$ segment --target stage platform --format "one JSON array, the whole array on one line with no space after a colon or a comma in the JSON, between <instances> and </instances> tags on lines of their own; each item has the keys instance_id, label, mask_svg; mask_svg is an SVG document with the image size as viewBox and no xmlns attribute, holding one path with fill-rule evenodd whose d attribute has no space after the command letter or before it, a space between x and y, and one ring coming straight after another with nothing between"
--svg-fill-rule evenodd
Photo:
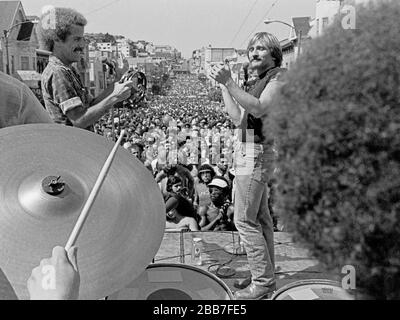
<instances>
[{"instance_id":1,"label":"stage platform","mask_svg":"<svg viewBox=\"0 0 400 320\"><path fill-rule=\"evenodd\" d=\"M240 279L244 279L250 275L246 255L232 255L232 247L238 247L239 236L237 232L176 232L166 232L159 250L154 259L154 263L166 263L183 264L197 267L210 272L218 277L228 286L232 293L238 290L233 285L235 280ZM340 274L328 274L316 260L312 258L308 251L299 245L293 242L290 234L282 232L276 232L274 241L275 243L275 257L277 285L277 290L288 284L296 281L310 279L324 279L340 281ZM193 264L191 260L191 251L192 239L196 237L202 238L203 242L202 265L200 266ZM222 276L216 275L217 266L209 267L218 264L226 264L224 268L220 270Z\"/></svg>"}]
</instances>

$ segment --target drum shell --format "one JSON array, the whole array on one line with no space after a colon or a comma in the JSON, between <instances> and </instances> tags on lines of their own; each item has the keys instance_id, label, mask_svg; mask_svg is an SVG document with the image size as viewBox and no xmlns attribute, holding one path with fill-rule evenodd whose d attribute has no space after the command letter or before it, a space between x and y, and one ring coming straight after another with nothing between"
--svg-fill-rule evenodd
<instances>
[{"instance_id":1,"label":"drum shell","mask_svg":"<svg viewBox=\"0 0 400 320\"><path fill-rule=\"evenodd\" d=\"M151 264L140 276L129 284L126 288L119 291L108 297L108 300L233 300L233 295L228 286L218 278L212 274L199 268L182 264Z\"/></svg>"},{"instance_id":2,"label":"drum shell","mask_svg":"<svg viewBox=\"0 0 400 320\"><path fill-rule=\"evenodd\" d=\"M354 300L354 297L341 287L339 282L331 280L325 279L309 279L305 280L302 280L291 283L281 288L274 293L271 300Z\"/></svg>"}]
</instances>

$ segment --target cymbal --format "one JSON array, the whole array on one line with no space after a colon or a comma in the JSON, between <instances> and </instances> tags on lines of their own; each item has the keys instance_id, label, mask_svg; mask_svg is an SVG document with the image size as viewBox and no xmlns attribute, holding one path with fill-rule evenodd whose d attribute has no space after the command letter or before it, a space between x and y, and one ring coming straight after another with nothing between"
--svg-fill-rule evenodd
<instances>
[{"instance_id":1,"label":"cymbal","mask_svg":"<svg viewBox=\"0 0 400 320\"><path fill-rule=\"evenodd\" d=\"M39 265L41 259L51 257L52 248L58 245L64 247L103 165L114 145L105 138L88 131L56 124L31 124L0 129L0 269L8 280L19 299L29 299L26 283L33 268ZM113 162L85 223L76 244L78 248L78 266L81 278L80 299L101 299L123 288L142 273L157 253L162 241L165 225L165 205L159 188L150 172L136 158L120 146Z\"/></svg>"}]
</instances>

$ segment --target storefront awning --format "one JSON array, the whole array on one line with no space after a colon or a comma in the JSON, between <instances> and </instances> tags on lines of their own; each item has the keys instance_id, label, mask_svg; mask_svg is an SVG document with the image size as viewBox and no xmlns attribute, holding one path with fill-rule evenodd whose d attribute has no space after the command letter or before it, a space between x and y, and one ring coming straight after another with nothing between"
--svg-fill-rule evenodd
<instances>
[{"instance_id":1,"label":"storefront awning","mask_svg":"<svg viewBox=\"0 0 400 320\"><path fill-rule=\"evenodd\" d=\"M39 81L41 80L41 76L37 71L31 70L17 70L17 74L18 74L22 81Z\"/></svg>"}]
</instances>

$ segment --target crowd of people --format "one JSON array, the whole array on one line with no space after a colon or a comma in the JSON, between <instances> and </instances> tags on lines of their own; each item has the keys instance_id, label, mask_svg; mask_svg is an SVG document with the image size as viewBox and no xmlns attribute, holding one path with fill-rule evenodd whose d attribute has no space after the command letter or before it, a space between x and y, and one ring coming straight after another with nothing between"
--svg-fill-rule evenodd
<instances>
[{"instance_id":1,"label":"crowd of people","mask_svg":"<svg viewBox=\"0 0 400 320\"><path fill-rule=\"evenodd\" d=\"M116 118L114 106L128 100L135 88L134 82L128 79L114 82L96 97L91 96L84 86L72 63L80 61L84 48L84 31L87 21L83 15L70 8L55 8L41 16L38 31L40 46L52 53L47 66L43 72L41 84L46 111L54 123L81 128L101 134L113 141L125 128L128 134L122 146L131 152L152 172L166 203L166 228L209 231L216 230L237 230L244 244L251 272L248 281L237 285L241 290L235 293L235 299L261 299L277 289L274 271L273 220L268 205L269 192L268 181L272 179L275 153L273 140L267 138L262 131L263 120L272 102L271 98L282 85L281 74L282 51L278 40L272 34L258 33L250 40L247 51L254 80L250 76L242 88L232 80L230 68L223 62L212 67L211 76L222 90L223 108L209 101L204 83L193 76L183 76L175 79L166 96L153 97L139 108L132 110L117 108L118 114ZM40 273L39 268L34 269L28 283L31 298L43 298ZM78 275L72 256L63 260L74 273L68 274L61 272L61 276L69 279L72 284ZM55 290L63 293L62 298L76 297L75 291L64 286ZM17 124L41 122L41 119L20 117ZM50 29L46 23L47 13L52 15L56 23ZM36 101L31 108L35 113L40 102ZM42 111L43 122L48 122L49 118ZM16 92L11 96L15 101L21 94ZM52 264L55 260L47 260L46 264ZM54 250L53 257L58 255Z\"/></svg>"},{"instance_id":2,"label":"crowd of people","mask_svg":"<svg viewBox=\"0 0 400 320\"><path fill-rule=\"evenodd\" d=\"M234 125L222 108L221 104L209 100L207 83L198 80L198 76L191 74L181 74L173 78L171 87L166 95L148 95L145 102L137 106L114 109L104 115L94 126L94 132L112 141L116 140L122 130L127 132L122 143L124 148L134 155L151 171L159 185L167 206L167 221L166 228L175 230L188 229L193 231L234 230L232 196L234 176L233 165L233 146L236 139ZM214 180L220 176L223 180Z\"/></svg>"},{"instance_id":3,"label":"crowd of people","mask_svg":"<svg viewBox=\"0 0 400 320\"><path fill-rule=\"evenodd\" d=\"M313 110L314 114L326 115L328 105L333 116L337 117L337 110L348 112L353 121L354 111L368 113L373 110L371 118L386 112L391 122L380 120L370 128L387 127L395 133L398 99L398 71L392 64L394 49L386 53L380 49L388 44L395 46L393 26L398 20L400 8L396 0L358 10L360 25L355 32L347 30L344 38L343 25L324 34L326 47L316 40L310 49L290 72L282 68L282 49L277 38L268 32L258 32L250 39L247 49L248 64L244 86L240 87L232 78L228 63L222 62L213 66L209 76L220 85L224 109L208 99L206 86L194 76L186 75L175 78L166 96L154 96L136 109L112 108L130 97L134 86L132 81L115 82L97 97L92 97L83 86L72 64L81 58L84 46L84 30L87 20L72 8L52 8L49 13L54 15L54 27L48 27L46 12L41 16L38 31L41 46L52 53L49 63L42 75L42 88L46 111L27 86L0 71L0 128L31 123L56 123L87 129L114 141L124 128L129 132L122 146L137 157L153 174L165 201L166 229L211 230L238 230L245 249L251 276L235 286L240 289L233 296L238 300L263 299L276 290L274 242L274 215L272 210L276 139L282 135L271 129L269 121L280 122L274 111L284 114L281 131L283 135L295 136L287 125L292 119L288 110L297 116L317 105L323 112ZM320 259L330 262L339 259L347 263L350 255L340 254L340 247L355 248L350 254L359 265L362 277L360 288L375 297L398 298L398 265L392 255L398 252L397 242L390 241L398 228L396 191L391 180L398 167L396 141L381 140L388 145L377 148L377 135L371 135L358 146L345 128L346 137L352 149L361 145L363 153L384 159L382 151L387 151L386 160L379 164L391 168L386 173L375 160L377 175L382 191L370 192L376 185L366 183L366 188L359 188L360 180L346 189L358 189L357 197L343 191L345 184L333 181L339 188L347 209L354 209L353 215L345 211L340 218L326 209L319 215L321 206L307 204L295 193L302 208L292 207L290 219L297 215L297 227L312 243ZM43 259L34 270L26 283L31 299L79 299L79 275L76 246L68 250L55 246L50 259ZM43 286L46 266L52 266L57 274L57 288L49 290ZM284 160L298 166L299 157L291 157L280 142L280 171L285 172ZM340 171L344 160L359 164L363 162L344 153L340 144ZM304 119L293 123L309 134L306 122L316 120L307 113ZM357 137L366 132L365 121L352 122ZM329 198L334 192L321 189L322 182L316 188L319 195L327 196L324 206L328 207ZM364 194L372 211L365 210L366 206L356 203ZM343 180L354 180L354 167L350 167ZM374 96L367 96L370 109L365 108L365 96L372 85ZM331 231L335 237L322 238L322 234L330 234L328 217L332 215ZM316 157L315 175L321 175L321 161ZM362 43L366 50L355 50L348 43ZM346 66L345 74L332 72L335 66ZM295 189L303 189L297 179L293 184L285 184ZM279 200L285 196L288 203L295 203L284 192L279 194ZM338 80L352 81L352 85L346 87ZM315 83L321 84L317 91L308 89ZM317 144L322 155L326 158L326 150ZM332 57L332 46L341 54ZM385 41L382 46L376 46L376 39ZM348 227L353 238L345 238ZM313 188L303 181L308 193ZM332 131L340 130L333 121ZM384 131L384 139L392 136ZM343 117L336 120L343 126ZM385 59L375 60L383 54Z\"/></svg>"}]
</instances>

